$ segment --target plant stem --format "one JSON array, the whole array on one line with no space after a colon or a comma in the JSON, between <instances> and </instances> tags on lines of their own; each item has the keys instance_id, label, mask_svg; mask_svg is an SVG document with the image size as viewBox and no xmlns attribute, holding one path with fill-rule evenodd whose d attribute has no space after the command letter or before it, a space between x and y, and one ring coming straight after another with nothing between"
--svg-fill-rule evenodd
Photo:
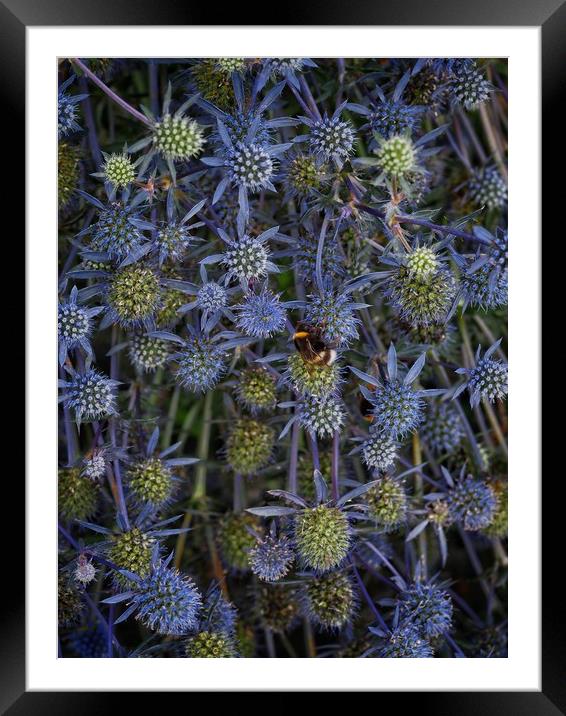
<instances>
[{"instance_id":1,"label":"plant stem","mask_svg":"<svg viewBox=\"0 0 566 716\"><path fill-rule=\"evenodd\" d=\"M288 475L287 482L287 487L288 491L296 494L298 489L297 476L298 454L300 427L298 421L295 421L292 427Z\"/></svg>"},{"instance_id":2,"label":"plant stem","mask_svg":"<svg viewBox=\"0 0 566 716\"><path fill-rule=\"evenodd\" d=\"M427 578L428 570L428 555L426 529L418 535L418 540L420 555L424 577ZM415 466L422 464L422 453L419 435L415 432L412 437L412 443L413 463ZM423 477L418 470L415 474L415 495L419 502L422 502L424 492Z\"/></svg>"},{"instance_id":3,"label":"plant stem","mask_svg":"<svg viewBox=\"0 0 566 716\"><path fill-rule=\"evenodd\" d=\"M124 110L148 127L152 126L150 121L142 113L135 109L113 91L98 77L78 58L74 58L70 61L78 66L83 73L88 77L90 81L97 85L102 91Z\"/></svg>"},{"instance_id":4,"label":"plant stem","mask_svg":"<svg viewBox=\"0 0 566 716\"><path fill-rule=\"evenodd\" d=\"M332 446L331 467L332 498L335 500L339 500L339 468L340 446L340 432L336 430L333 436Z\"/></svg>"}]
</instances>

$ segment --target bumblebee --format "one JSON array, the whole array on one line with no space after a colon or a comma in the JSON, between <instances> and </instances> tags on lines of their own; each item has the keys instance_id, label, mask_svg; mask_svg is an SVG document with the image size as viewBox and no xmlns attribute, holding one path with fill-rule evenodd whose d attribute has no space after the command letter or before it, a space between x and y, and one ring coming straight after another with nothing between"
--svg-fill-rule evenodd
<instances>
[{"instance_id":1,"label":"bumblebee","mask_svg":"<svg viewBox=\"0 0 566 716\"><path fill-rule=\"evenodd\" d=\"M374 412L374 406L365 396L360 394L359 399L359 406L362 416L367 422L371 423L374 419L373 410Z\"/></svg>"},{"instance_id":2,"label":"bumblebee","mask_svg":"<svg viewBox=\"0 0 566 716\"><path fill-rule=\"evenodd\" d=\"M324 366L332 365L336 359L337 355L335 347L324 340L320 329L315 327L310 326L302 322L298 322L296 331L293 336L293 341L297 350L305 362L313 365Z\"/></svg>"}]
</instances>

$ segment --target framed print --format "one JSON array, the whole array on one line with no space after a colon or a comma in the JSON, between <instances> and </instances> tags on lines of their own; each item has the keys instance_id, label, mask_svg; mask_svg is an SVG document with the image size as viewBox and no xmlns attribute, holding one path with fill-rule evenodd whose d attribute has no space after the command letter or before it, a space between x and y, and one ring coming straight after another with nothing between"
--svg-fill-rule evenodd
<instances>
[{"instance_id":1,"label":"framed print","mask_svg":"<svg viewBox=\"0 0 566 716\"><path fill-rule=\"evenodd\" d=\"M5 66L13 69L3 89L18 126L26 125L26 617L16 597L6 616L6 711L23 714L47 702L99 709L112 697L60 691L351 691L416 692L439 713L559 713L565 708L559 631L551 593L541 600L542 525L546 544L556 544L555 520L542 520L540 409L541 105L551 116L561 88L563 7L507 8L502 4L427 9L353 10L344 26L331 5L320 18L303 8L294 26L212 25L176 5L122 4L107 10L83 3L2 4ZM22 537L12 539L17 575L24 562Z\"/></svg>"}]
</instances>

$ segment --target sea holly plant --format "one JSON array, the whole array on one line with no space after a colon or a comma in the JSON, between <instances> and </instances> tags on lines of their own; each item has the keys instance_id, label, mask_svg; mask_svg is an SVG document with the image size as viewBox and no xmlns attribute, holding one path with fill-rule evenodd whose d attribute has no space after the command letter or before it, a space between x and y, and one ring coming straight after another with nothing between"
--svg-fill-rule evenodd
<instances>
[{"instance_id":1,"label":"sea holly plant","mask_svg":"<svg viewBox=\"0 0 566 716\"><path fill-rule=\"evenodd\" d=\"M58 520L58 654L64 658L488 658L506 657L509 496L514 476L507 473L507 289L509 284L507 201L507 61L495 58L119 58L74 58L58 62L58 355L59 405Z\"/></svg>"}]
</instances>

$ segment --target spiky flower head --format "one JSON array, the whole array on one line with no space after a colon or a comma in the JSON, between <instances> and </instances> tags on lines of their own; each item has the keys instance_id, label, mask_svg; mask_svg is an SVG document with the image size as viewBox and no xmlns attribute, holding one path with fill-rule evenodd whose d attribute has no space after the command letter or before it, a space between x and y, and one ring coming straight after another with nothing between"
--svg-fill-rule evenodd
<instances>
[{"instance_id":1,"label":"spiky flower head","mask_svg":"<svg viewBox=\"0 0 566 716\"><path fill-rule=\"evenodd\" d=\"M389 302L398 313L401 319L414 326L425 326L445 322L456 294L456 286L453 275L449 269L442 268L432 272L411 270L408 266L401 265L388 277L385 287L385 294Z\"/></svg>"},{"instance_id":2,"label":"spiky flower head","mask_svg":"<svg viewBox=\"0 0 566 716\"><path fill-rule=\"evenodd\" d=\"M459 368L456 372L467 376L467 385L470 395L470 402L473 408L483 399L492 403L505 397L508 391L508 369L507 364L500 360L496 360L492 356L501 341L499 340L486 350L485 354L481 358L481 346L478 347L475 357L475 365L472 369Z\"/></svg>"},{"instance_id":3,"label":"spiky flower head","mask_svg":"<svg viewBox=\"0 0 566 716\"><path fill-rule=\"evenodd\" d=\"M236 390L236 394L237 400L249 410L253 414L269 410L274 407L277 397L276 382L274 377L263 367L256 368L247 368L241 372Z\"/></svg>"},{"instance_id":4,"label":"spiky flower head","mask_svg":"<svg viewBox=\"0 0 566 716\"><path fill-rule=\"evenodd\" d=\"M110 279L107 296L108 304L116 321L125 326L135 326L153 317L160 303L161 294L159 277L151 268L140 264L131 264L117 271Z\"/></svg>"},{"instance_id":5,"label":"spiky flower head","mask_svg":"<svg viewBox=\"0 0 566 716\"><path fill-rule=\"evenodd\" d=\"M225 287L213 281L207 281L200 287L196 296L196 303L201 310L213 313L227 306L228 302L228 293Z\"/></svg>"},{"instance_id":6,"label":"spiky flower head","mask_svg":"<svg viewBox=\"0 0 566 716\"><path fill-rule=\"evenodd\" d=\"M508 275L507 270L494 272L492 267L485 265L473 271L464 269L461 274L460 279L463 297L466 305L482 308L485 310L491 310L507 305L508 299Z\"/></svg>"},{"instance_id":7,"label":"spiky flower head","mask_svg":"<svg viewBox=\"0 0 566 716\"><path fill-rule=\"evenodd\" d=\"M126 187L135 180L136 174L133 162L127 154L120 154L114 153L106 158L103 170L105 180L111 183L114 187L119 188Z\"/></svg>"},{"instance_id":8,"label":"spiky flower head","mask_svg":"<svg viewBox=\"0 0 566 716\"><path fill-rule=\"evenodd\" d=\"M379 650L378 654L380 658L433 658L433 650L429 643L424 637L419 628L411 624L402 624L398 626L388 635L386 640Z\"/></svg>"},{"instance_id":9,"label":"spiky flower head","mask_svg":"<svg viewBox=\"0 0 566 716\"><path fill-rule=\"evenodd\" d=\"M282 633L291 629L299 617L299 604L298 591L296 587L285 583L277 584L264 583L259 585L255 593L255 609L258 619L263 627L267 628L277 633Z\"/></svg>"},{"instance_id":10,"label":"spiky flower head","mask_svg":"<svg viewBox=\"0 0 566 716\"><path fill-rule=\"evenodd\" d=\"M340 565L346 557L351 545L351 529L346 515L338 508L321 504L316 507L305 509L295 515L294 524L294 540L298 554L304 566L322 573Z\"/></svg>"},{"instance_id":11,"label":"spiky flower head","mask_svg":"<svg viewBox=\"0 0 566 716\"><path fill-rule=\"evenodd\" d=\"M323 398L336 393L340 379L340 371L338 366L335 362L329 365L318 365L307 363L298 352L289 356L288 361L288 369L287 374L289 382L294 390L303 395L311 396L317 398Z\"/></svg>"},{"instance_id":12,"label":"spiky flower head","mask_svg":"<svg viewBox=\"0 0 566 716\"><path fill-rule=\"evenodd\" d=\"M450 507L447 501L442 499L437 499L429 503L427 511L427 517L430 523L438 527L448 527L452 522L452 517L450 513Z\"/></svg>"},{"instance_id":13,"label":"spiky flower head","mask_svg":"<svg viewBox=\"0 0 566 716\"><path fill-rule=\"evenodd\" d=\"M90 453L86 455L83 461L83 465L81 474L91 480L96 481L101 479L105 475L107 466L107 458L105 449L100 449L96 448Z\"/></svg>"},{"instance_id":14,"label":"spiky flower head","mask_svg":"<svg viewBox=\"0 0 566 716\"><path fill-rule=\"evenodd\" d=\"M300 197L305 197L319 189L323 181L323 172L322 168L313 156L305 155L297 155L289 161L287 167L286 182L293 195Z\"/></svg>"},{"instance_id":15,"label":"spiky flower head","mask_svg":"<svg viewBox=\"0 0 566 716\"><path fill-rule=\"evenodd\" d=\"M322 438L331 436L340 429L344 422L345 418L345 414L342 403L339 399L329 396L323 399L316 398L309 396L305 396L299 404L299 412L298 417L300 425L310 432Z\"/></svg>"},{"instance_id":16,"label":"spiky flower head","mask_svg":"<svg viewBox=\"0 0 566 716\"><path fill-rule=\"evenodd\" d=\"M493 88L490 82L486 79L473 60L462 60L453 66L453 76L450 83L450 90L452 101L456 104L461 104L465 109L470 110L476 108L488 99L491 93Z\"/></svg>"},{"instance_id":17,"label":"spiky flower head","mask_svg":"<svg viewBox=\"0 0 566 716\"><path fill-rule=\"evenodd\" d=\"M279 76L284 76L289 72L293 72L302 71L306 61L302 58L269 58L267 62L272 76L276 77Z\"/></svg>"},{"instance_id":18,"label":"spiky flower head","mask_svg":"<svg viewBox=\"0 0 566 716\"><path fill-rule=\"evenodd\" d=\"M58 334L59 338L65 345L68 350L81 344L85 349L89 348L88 338L92 330L92 322L91 318L93 311L83 305L78 304L76 300L76 292L73 292L69 300L59 303L58 308Z\"/></svg>"},{"instance_id":19,"label":"spiky flower head","mask_svg":"<svg viewBox=\"0 0 566 716\"><path fill-rule=\"evenodd\" d=\"M259 294L251 292L246 294L242 303L233 307L237 313L236 324L244 334L258 338L266 338L280 332L284 329L286 321L286 313L284 305L280 301L279 295L264 287Z\"/></svg>"},{"instance_id":20,"label":"spiky flower head","mask_svg":"<svg viewBox=\"0 0 566 716\"><path fill-rule=\"evenodd\" d=\"M416 164L416 152L412 140L407 135L395 135L381 142L377 151L377 157L380 167L386 175L402 177L415 168Z\"/></svg>"},{"instance_id":21,"label":"spiky flower head","mask_svg":"<svg viewBox=\"0 0 566 716\"><path fill-rule=\"evenodd\" d=\"M394 438L403 437L417 428L423 419L423 402L418 392L410 385L400 380L396 379L386 381L381 388L377 388L374 398L374 408L373 413L376 429Z\"/></svg>"},{"instance_id":22,"label":"spiky flower head","mask_svg":"<svg viewBox=\"0 0 566 716\"><path fill-rule=\"evenodd\" d=\"M134 497L141 503L148 503L158 508L169 500L174 491L175 479L171 469L159 457L150 457L133 464L127 472L127 482Z\"/></svg>"},{"instance_id":23,"label":"spiky flower head","mask_svg":"<svg viewBox=\"0 0 566 716\"><path fill-rule=\"evenodd\" d=\"M267 582L275 582L285 577L289 570L294 559L294 553L287 537L276 537L269 535L259 541L250 553L250 564L252 572L260 579Z\"/></svg>"},{"instance_id":24,"label":"spiky flower head","mask_svg":"<svg viewBox=\"0 0 566 716\"><path fill-rule=\"evenodd\" d=\"M150 571L153 551L155 540L144 532L138 527L132 527L131 529L112 537L112 543L108 553L108 558L121 569L128 571L142 578L146 577ZM116 585L127 590L132 587L132 579L115 571L113 578Z\"/></svg>"},{"instance_id":25,"label":"spiky flower head","mask_svg":"<svg viewBox=\"0 0 566 716\"><path fill-rule=\"evenodd\" d=\"M228 150L225 162L232 180L235 185L244 187L253 192L259 191L263 188L272 188L271 180L275 169L275 161L265 146L260 144L239 142Z\"/></svg>"},{"instance_id":26,"label":"spiky flower head","mask_svg":"<svg viewBox=\"0 0 566 716\"><path fill-rule=\"evenodd\" d=\"M71 77L59 87L58 94L58 136L60 138L77 131L81 129L77 121L78 113L78 103L84 99L87 95L86 94L72 95L66 91L75 78Z\"/></svg>"},{"instance_id":27,"label":"spiky flower head","mask_svg":"<svg viewBox=\"0 0 566 716\"><path fill-rule=\"evenodd\" d=\"M80 658L103 658L108 656L108 639L106 630L98 621L80 626L68 635L67 640L70 649Z\"/></svg>"},{"instance_id":28,"label":"spiky flower head","mask_svg":"<svg viewBox=\"0 0 566 716\"><path fill-rule=\"evenodd\" d=\"M468 188L470 196L475 205L479 207L486 207L489 209L500 209L506 206L508 198L508 194L507 183L495 166L486 166L485 168L475 173L469 181Z\"/></svg>"},{"instance_id":29,"label":"spiky flower head","mask_svg":"<svg viewBox=\"0 0 566 716\"><path fill-rule=\"evenodd\" d=\"M91 560L85 555L81 554L78 558L76 566L73 575L75 581L82 585L86 585L93 581L95 578L97 571Z\"/></svg>"},{"instance_id":30,"label":"spiky flower head","mask_svg":"<svg viewBox=\"0 0 566 716\"><path fill-rule=\"evenodd\" d=\"M435 455L440 455L446 453L450 453L457 449L463 440L464 434L460 417L455 408L451 405L445 402L431 407L426 419L419 431L422 438Z\"/></svg>"},{"instance_id":31,"label":"spiky flower head","mask_svg":"<svg viewBox=\"0 0 566 716\"><path fill-rule=\"evenodd\" d=\"M196 628L198 623L198 616L202 603L202 598L192 579L169 567L163 561L153 565L148 575L136 585L136 591L132 599L132 604L137 610L136 618L142 622L149 629L163 635L182 635Z\"/></svg>"},{"instance_id":32,"label":"spiky flower head","mask_svg":"<svg viewBox=\"0 0 566 716\"><path fill-rule=\"evenodd\" d=\"M69 381L62 382L66 390L64 400L66 405L74 411L77 422L96 420L116 414L116 388L117 382L108 378L103 374L89 367L84 373L74 372Z\"/></svg>"},{"instance_id":33,"label":"spiky flower head","mask_svg":"<svg viewBox=\"0 0 566 716\"><path fill-rule=\"evenodd\" d=\"M233 88L231 79L231 75L221 69L217 65L218 58L214 59L205 59L198 61L191 70L191 75L197 90L202 96L205 99L223 110L228 111L234 106L235 101Z\"/></svg>"},{"instance_id":34,"label":"spiky flower head","mask_svg":"<svg viewBox=\"0 0 566 716\"><path fill-rule=\"evenodd\" d=\"M193 392L206 392L214 387L226 369L225 362L225 353L223 349L206 337L198 335L191 335L182 348L177 358L178 362L176 377L181 386Z\"/></svg>"},{"instance_id":35,"label":"spiky flower head","mask_svg":"<svg viewBox=\"0 0 566 716\"><path fill-rule=\"evenodd\" d=\"M405 523L408 509L408 501L406 491L401 481L395 479L389 476L383 476L378 483L367 491L364 495L364 500L368 507L368 514L385 532L391 532L398 529Z\"/></svg>"},{"instance_id":36,"label":"spiky flower head","mask_svg":"<svg viewBox=\"0 0 566 716\"><path fill-rule=\"evenodd\" d=\"M410 624L417 627L427 639L434 639L445 634L451 629L453 610L452 600L447 592L434 584L421 582L415 582L402 592L400 600L400 620L406 624Z\"/></svg>"},{"instance_id":37,"label":"spiky flower head","mask_svg":"<svg viewBox=\"0 0 566 716\"><path fill-rule=\"evenodd\" d=\"M410 274L415 276L420 279L425 279L429 277L437 271L439 267L439 262L436 253L428 247L424 246L420 246L412 250L408 255L406 259L406 264Z\"/></svg>"},{"instance_id":38,"label":"spiky flower head","mask_svg":"<svg viewBox=\"0 0 566 716\"><path fill-rule=\"evenodd\" d=\"M308 324L321 327L324 340L339 347L348 345L353 340L358 338L358 325L360 321L354 314L356 307L348 293L341 293L328 290L323 290L317 294L310 295L305 310L305 320Z\"/></svg>"},{"instance_id":39,"label":"spiky flower head","mask_svg":"<svg viewBox=\"0 0 566 716\"><path fill-rule=\"evenodd\" d=\"M249 569L250 563L250 552L256 544L256 538L250 530L258 530L260 526L258 520L249 513L229 513L223 517L219 525L218 534L218 540L222 556L227 566L235 570L242 571Z\"/></svg>"},{"instance_id":40,"label":"spiky flower head","mask_svg":"<svg viewBox=\"0 0 566 716\"><path fill-rule=\"evenodd\" d=\"M155 123L153 130L153 142L155 147L166 159L175 160L187 160L198 155L202 150L205 143L202 128L192 119L175 114L165 114L161 120Z\"/></svg>"},{"instance_id":41,"label":"spiky flower head","mask_svg":"<svg viewBox=\"0 0 566 716\"><path fill-rule=\"evenodd\" d=\"M64 208L69 202L74 192L77 187L79 175L79 149L65 142L58 142L58 176L57 180L58 198L58 204L59 208Z\"/></svg>"},{"instance_id":42,"label":"spiky flower head","mask_svg":"<svg viewBox=\"0 0 566 716\"><path fill-rule=\"evenodd\" d=\"M342 628L352 619L356 606L356 597L351 580L345 572L337 571L316 577L308 581L305 587L305 602L306 612L310 620L322 628L330 630L337 630Z\"/></svg>"},{"instance_id":43,"label":"spiky flower head","mask_svg":"<svg viewBox=\"0 0 566 716\"><path fill-rule=\"evenodd\" d=\"M503 538L507 536L508 528L508 485L507 481L501 480L494 480L491 484L497 503L495 512L491 522L484 531L489 536Z\"/></svg>"},{"instance_id":44,"label":"spiky flower head","mask_svg":"<svg viewBox=\"0 0 566 716\"><path fill-rule=\"evenodd\" d=\"M240 474L249 475L254 474L268 463L271 457L275 440L275 432L271 427L260 421L245 417L237 420L231 429L226 444L226 460L233 471Z\"/></svg>"},{"instance_id":45,"label":"spiky flower head","mask_svg":"<svg viewBox=\"0 0 566 716\"><path fill-rule=\"evenodd\" d=\"M144 334L136 332L131 335L129 343L129 356L132 363L137 369L143 372L152 372L164 365L169 356L169 350L167 342Z\"/></svg>"},{"instance_id":46,"label":"spiky flower head","mask_svg":"<svg viewBox=\"0 0 566 716\"><path fill-rule=\"evenodd\" d=\"M189 658L234 658L237 656L233 641L225 634L208 631L200 631L187 641L185 649L186 656Z\"/></svg>"},{"instance_id":47,"label":"spiky flower head","mask_svg":"<svg viewBox=\"0 0 566 716\"><path fill-rule=\"evenodd\" d=\"M398 101L384 101L373 107L371 112L368 117L371 130L376 133L385 138L389 138L395 135L400 135L406 132L411 133L418 123L418 112L415 108Z\"/></svg>"},{"instance_id":48,"label":"spiky flower head","mask_svg":"<svg viewBox=\"0 0 566 716\"><path fill-rule=\"evenodd\" d=\"M311 122L308 143L311 151L320 161L328 161L332 159L340 164L347 159L352 151L356 136L354 128L349 121L344 121L335 116L331 117L326 116L319 120Z\"/></svg>"},{"instance_id":49,"label":"spiky flower head","mask_svg":"<svg viewBox=\"0 0 566 716\"><path fill-rule=\"evenodd\" d=\"M72 626L78 622L84 609L84 606L81 595L76 586L70 582L64 574L59 573L58 580L58 626L63 627Z\"/></svg>"},{"instance_id":50,"label":"spiky flower head","mask_svg":"<svg viewBox=\"0 0 566 716\"><path fill-rule=\"evenodd\" d=\"M233 145L240 143L246 144L249 133L253 126L254 145L266 146L271 140L271 131L262 116L253 111L243 111L239 109L231 114L224 114L222 120L227 134ZM222 151L225 151L224 143L219 133L218 138L222 144Z\"/></svg>"},{"instance_id":51,"label":"spiky flower head","mask_svg":"<svg viewBox=\"0 0 566 716\"><path fill-rule=\"evenodd\" d=\"M141 230L131 221L136 217L120 203L112 203L100 211L97 223L93 226L92 237L92 250L108 253L110 258L121 260L139 248L144 239Z\"/></svg>"},{"instance_id":52,"label":"spiky flower head","mask_svg":"<svg viewBox=\"0 0 566 716\"><path fill-rule=\"evenodd\" d=\"M490 484L481 479L470 476L460 478L450 490L448 494L448 504L452 518L463 525L464 529L470 531L476 531L487 528L494 519L497 508L497 500L495 492Z\"/></svg>"},{"instance_id":53,"label":"spiky flower head","mask_svg":"<svg viewBox=\"0 0 566 716\"><path fill-rule=\"evenodd\" d=\"M159 253L160 261L178 262L183 258L187 248L191 245L193 238L190 234L188 227L178 222L172 221L160 226L156 234L155 243Z\"/></svg>"},{"instance_id":54,"label":"spiky flower head","mask_svg":"<svg viewBox=\"0 0 566 716\"><path fill-rule=\"evenodd\" d=\"M232 242L223 257L223 263L227 267L229 276L237 277L240 281L245 282L254 281L263 278L267 275L268 271L272 270L272 265L269 259L270 252L264 241L259 237L255 237L244 235L237 241Z\"/></svg>"},{"instance_id":55,"label":"spiky flower head","mask_svg":"<svg viewBox=\"0 0 566 716\"><path fill-rule=\"evenodd\" d=\"M369 467L383 472L389 469L394 463L397 457L398 446L395 440L390 436L374 430L362 444L362 458L365 464Z\"/></svg>"},{"instance_id":56,"label":"spiky flower head","mask_svg":"<svg viewBox=\"0 0 566 716\"><path fill-rule=\"evenodd\" d=\"M237 57L225 57L223 58L215 58L216 67L223 73L231 74L234 72L242 73L246 68L246 63L245 58Z\"/></svg>"}]
</instances>

